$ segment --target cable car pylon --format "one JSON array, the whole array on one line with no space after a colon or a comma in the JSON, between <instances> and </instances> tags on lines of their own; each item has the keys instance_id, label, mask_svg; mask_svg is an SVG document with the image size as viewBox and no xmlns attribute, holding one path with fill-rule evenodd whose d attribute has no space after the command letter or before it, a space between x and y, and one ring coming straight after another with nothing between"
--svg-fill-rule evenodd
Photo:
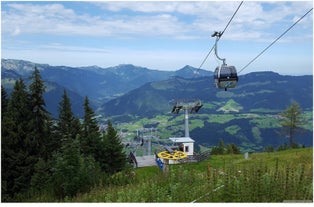
<instances>
[{"instance_id":1,"label":"cable car pylon","mask_svg":"<svg viewBox=\"0 0 314 207\"><path fill-rule=\"evenodd\" d=\"M189 123L188 118L190 113L197 113L203 105L199 99L193 102L187 103L183 103L183 101L175 101L175 103L171 112L175 114L178 114L181 109L185 111L185 117L184 115L185 123L184 128L185 133L185 137L190 137L189 132Z\"/></svg>"}]
</instances>

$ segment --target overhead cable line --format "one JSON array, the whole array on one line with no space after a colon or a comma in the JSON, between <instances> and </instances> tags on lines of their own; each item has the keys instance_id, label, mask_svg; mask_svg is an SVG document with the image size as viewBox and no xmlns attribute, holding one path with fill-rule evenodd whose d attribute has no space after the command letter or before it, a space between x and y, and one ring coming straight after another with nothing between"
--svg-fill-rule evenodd
<instances>
[{"instance_id":1,"label":"overhead cable line","mask_svg":"<svg viewBox=\"0 0 314 207\"><path fill-rule=\"evenodd\" d=\"M202 62L196 71L192 79L186 84L185 83L184 92L187 86L190 82L191 81L193 80L200 70L208 58L211 53L215 47L216 42L207 54ZM216 41L220 41L219 40L229 26L231 22L235 16L242 5L243 3L243 1L241 1L241 2L234 13L233 14L232 16L225 27L223 31L222 31L220 36L218 40Z\"/></svg>"},{"instance_id":2,"label":"overhead cable line","mask_svg":"<svg viewBox=\"0 0 314 207\"><path fill-rule=\"evenodd\" d=\"M222 32L220 38L222 36L225 31L228 27L231 22L238 11L241 6L243 2L242 0L237 9L238 10L236 10L231 18L225 28Z\"/></svg>"},{"instance_id":3,"label":"overhead cable line","mask_svg":"<svg viewBox=\"0 0 314 207\"><path fill-rule=\"evenodd\" d=\"M242 0L241 2L232 16L222 32L221 33L218 40L216 41L220 41L219 40L222 36L230 24L236 14L240 8L243 2ZM213 50L215 48L215 44L214 44L211 49L208 53L205 58L202 62L197 71L198 72L206 61L210 54Z\"/></svg>"},{"instance_id":4,"label":"overhead cable line","mask_svg":"<svg viewBox=\"0 0 314 207\"><path fill-rule=\"evenodd\" d=\"M298 23L307 15L314 9L312 8L308 11L301 17L292 25L284 32L269 45L254 58L238 72L238 74L244 70L245 69L258 58L268 49L274 44L282 37L291 29Z\"/></svg>"}]
</instances>

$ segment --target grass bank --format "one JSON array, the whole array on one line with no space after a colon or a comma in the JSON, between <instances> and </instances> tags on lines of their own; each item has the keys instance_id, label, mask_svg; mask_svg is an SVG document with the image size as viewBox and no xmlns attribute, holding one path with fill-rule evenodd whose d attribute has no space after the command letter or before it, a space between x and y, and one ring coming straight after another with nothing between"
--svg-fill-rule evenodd
<instances>
[{"instance_id":1,"label":"grass bank","mask_svg":"<svg viewBox=\"0 0 314 207\"><path fill-rule=\"evenodd\" d=\"M168 173L161 172L157 166L134 169L136 176L130 177L125 173L121 173L117 175L117 182L107 186L97 186L88 193L79 195L72 199L66 201L73 202L282 202L294 200L313 201L313 153L312 148L302 148L270 153L251 153L246 161L243 155L229 155L213 156L208 160L198 163L176 165L172 165Z\"/></svg>"}]
</instances>

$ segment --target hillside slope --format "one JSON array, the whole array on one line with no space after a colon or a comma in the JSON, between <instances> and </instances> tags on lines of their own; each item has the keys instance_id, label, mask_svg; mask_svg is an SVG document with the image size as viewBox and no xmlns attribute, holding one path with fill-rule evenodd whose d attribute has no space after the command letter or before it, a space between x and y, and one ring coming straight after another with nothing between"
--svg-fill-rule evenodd
<instances>
[{"instance_id":1,"label":"hillside slope","mask_svg":"<svg viewBox=\"0 0 314 207\"><path fill-rule=\"evenodd\" d=\"M184 130L183 126L184 122L183 112L176 114L170 113L175 100L183 100L187 99L192 100L201 99L203 106L199 112L190 116L190 136L196 141L196 145L211 146L216 145L221 137L227 143L234 143L241 147L242 150L251 151L261 151L265 147L270 145L277 146L284 144L287 140L279 134L281 118L277 115L283 111L294 101L298 102L304 112L305 123L303 133L296 135L295 141L306 146L313 146L313 116L312 109L313 89L312 76L284 76L271 72L259 72L240 76L238 85L235 89L231 89L227 91L219 90L214 87L212 78L206 77L202 78L186 79L177 77L167 80L157 82L149 83L126 94L118 98L112 100L103 105L103 113L108 117L110 115L112 120L119 124L119 129L126 133L133 133L138 129L144 127L148 128L152 127L157 128L162 140L166 140L172 136L184 136Z\"/></svg>"},{"instance_id":2,"label":"hillside slope","mask_svg":"<svg viewBox=\"0 0 314 207\"><path fill-rule=\"evenodd\" d=\"M240 112L249 112L252 110L264 109L275 110L283 110L293 101L298 102L303 109L312 109L313 85L312 76L284 76L271 72L258 72L245 75L239 77L239 81L238 85L235 89L231 89L227 91L219 90L214 87L213 78L209 77L189 79L177 77L170 79L146 84L118 98L111 100L103 105L104 112L108 115L117 115L128 114L146 116L153 114L162 114L170 110L169 101L174 100L182 100L186 99L193 100L199 99L205 103L226 101L232 99L237 103L242 106ZM128 108L123 106L128 104Z\"/></svg>"},{"instance_id":3,"label":"hillside slope","mask_svg":"<svg viewBox=\"0 0 314 207\"><path fill-rule=\"evenodd\" d=\"M248 160L244 159L243 155L233 155L213 156L204 162L171 166L171 171L167 174L163 174L157 166L141 168L134 170L136 176L130 179L123 174L115 175L120 179L120 183L114 184L109 187L96 187L90 192L72 199L71 202L184 202L188 203L193 202L282 202L290 200L303 200L309 202L313 202L313 191L312 187L313 183L313 151L311 147L304 149L297 149L271 153L258 153L250 154ZM210 164L210 170L207 169Z\"/></svg>"}]
</instances>

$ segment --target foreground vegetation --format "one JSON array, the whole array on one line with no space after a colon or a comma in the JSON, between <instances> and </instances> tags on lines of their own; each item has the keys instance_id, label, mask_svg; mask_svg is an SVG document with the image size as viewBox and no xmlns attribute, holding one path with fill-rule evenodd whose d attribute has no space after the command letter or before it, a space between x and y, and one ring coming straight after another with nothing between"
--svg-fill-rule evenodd
<instances>
[{"instance_id":1,"label":"foreground vegetation","mask_svg":"<svg viewBox=\"0 0 314 207\"><path fill-rule=\"evenodd\" d=\"M166 173L161 172L157 166L135 169L135 177L130 177L128 173L120 173L115 175L116 183L112 183L107 186L97 186L88 193L79 195L77 197L64 201L77 202L287 202L292 200L313 201L313 153L312 148L307 148L303 149L293 149L271 153L262 153L250 154L248 160L244 159L243 155L217 155L204 162L170 166L170 172Z\"/></svg>"},{"instance_id":2,"label":"foreground vegetation","mask_svg":"<svg viewBox=\"0 0 314 207\"><path fill-rule=\"evenodd\" d=\"M78 193L88 192L91 187L108 182L110 176L126 168L127 160L119 136L109 120L105 130L100 131L99 126L95 118L95 113L89 105L89 100L86 96L83 106L84 110L84 116L81 120L73 114L70 100L65 90L59 105L59 114L58 119L54 120L50 117L50 113L46 109L43 95L45 91L45 86L36 67L34 72L30 78L32 82L29 86L28 90L22 79L16 81L12 92L10 98L7 97L7 93L2 86L1 91L1 173L1 202L22 202L39 195L44 195L53 201L60 200L75 196Z\"/></svg>"}]
</instances>

